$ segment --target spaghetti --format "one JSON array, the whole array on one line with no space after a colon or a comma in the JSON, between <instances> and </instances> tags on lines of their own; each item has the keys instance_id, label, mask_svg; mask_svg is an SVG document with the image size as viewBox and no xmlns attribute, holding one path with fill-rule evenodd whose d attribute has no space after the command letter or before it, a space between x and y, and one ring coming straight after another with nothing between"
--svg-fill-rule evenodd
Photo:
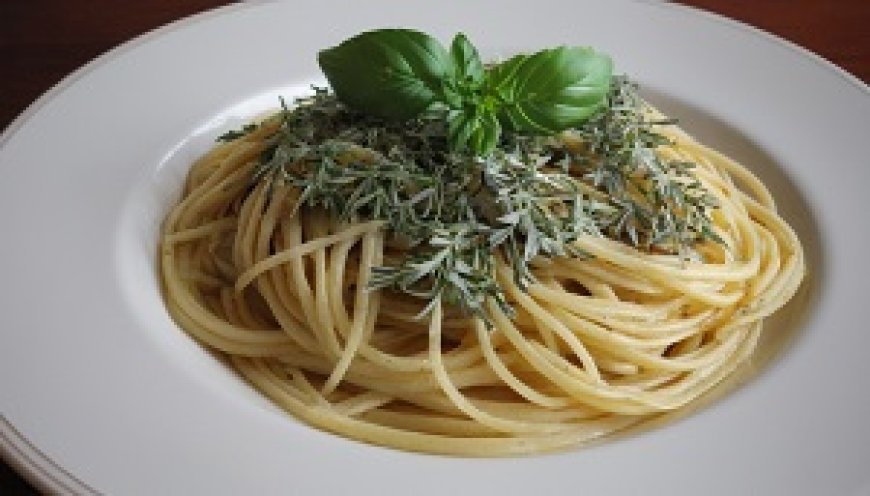
<instances>
[{"instance_id":1,"label":"spaghetti","mask_svg":"<svg viewBox=\"0 0 870 496\"><path fill-rule=\"evenodd\" d=\"M720 382L752 353L765 318L784 305L800 286L804 271L803 251L794 232L777 214L772 197L762 183L740 164L698 143L677 129L661 130L674 144L655 151L669 159L695 162L695 176L719 202L711 220L722 243L703 242L694 261L669 253L648 252L603 236L581 236L574 245L591 257L539 257L531 263L535 282L520 289L504 259L496 255L496 279L516 314L510 317L494 300L484 305L489 322L437 301L426 319L415 319L425 302L389 289L370 291L371 270L396 253L379 221L341 223L324 210L298 206L300 191L288 185L251 184L250 179L267 139L280 124L272 118L243 138L219 145L192 165L181 200L167 216L162 231L160 269L168 310L181 327L202 343L226 356L231 366L278 405L309 424L353 439L407 450L455 455L492 456L543 452L582 444L687 404Z\"/></svg>"}]
</instances>

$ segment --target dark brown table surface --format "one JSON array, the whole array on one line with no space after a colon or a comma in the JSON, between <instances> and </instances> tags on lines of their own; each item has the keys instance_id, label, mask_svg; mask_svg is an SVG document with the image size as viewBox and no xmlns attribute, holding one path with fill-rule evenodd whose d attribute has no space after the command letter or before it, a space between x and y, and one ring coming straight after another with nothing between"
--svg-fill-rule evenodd
<instances>
[{"instance_id":1,"label":"dark brown table surface","mask_svg":"<svg viewBox=\"0 0 870 496\"><path fill-rule=\"evenodd\" d=\"M177 19L228 3L214 0L178 0L164 1L130 0L122 2L111 0L1 0L0 5L0 129L4 129L40 95L77 68L108 50L136 36ZM866 83L870 82L870 3L866 0L688 0L683 3L721 14L761 28L809 49L850 72ZM0 463L0 494L37 494L34 490L5 464Z\"/></svg>"}]
</instances>

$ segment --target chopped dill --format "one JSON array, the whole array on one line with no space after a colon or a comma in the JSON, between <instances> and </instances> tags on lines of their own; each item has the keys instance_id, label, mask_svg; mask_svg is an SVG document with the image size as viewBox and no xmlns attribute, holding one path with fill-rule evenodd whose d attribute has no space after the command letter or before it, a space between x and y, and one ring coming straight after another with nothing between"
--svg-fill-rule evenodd
<instances>
[{"instance_id":1,"label":"chopped dill","mask_svg":"<svg viewBox=\"0 0 870 496\"><path fill-rule=\"evenodd\" d=\"M237 130L231 130L221 135L216 138L217 141L228 142L233 141L244 136L245 136L253 131L257 128L257 124L245 124L241 129Z\"/></svg>"},{"instance_id":2,"label":"chopped dill","mask_svg":"<svg viewBox=\"0 0 870 496\"><path fill-rule=\"evenodd\" d=\"M402 247L387 251L384 265L373 270L371 289L391 288L429 301L421 317L439 300L489 320L483 306L491 297L508 313L513 311L495 278L495 259L500 255L512 269L516 283L523 288L535 279L529 265L537 256L586 256L573 244L581 235L608 236L644 249L683 254L695 243L706 240L721 242L713 230L709 212L718 205L693 174L694 163L662 160L654 150L670 142L654 128L673 121L650 121L635 87L626 77L613 77L605 106L578 128L566 131L563 139L504 131L495 149L484 157L451 149L447 120L437 112L425 112L405 122L388 121L348 109L327 90L315 87L313 96L299 99L291 110L282 101L281 126L269 139L254 174L254 179L295 186L300 190L299 207L323 208L343 221L384 220L389 245ZM254 130L253 125L221 135L221 141L236 139Z\"/></svg>"}]
</instances>

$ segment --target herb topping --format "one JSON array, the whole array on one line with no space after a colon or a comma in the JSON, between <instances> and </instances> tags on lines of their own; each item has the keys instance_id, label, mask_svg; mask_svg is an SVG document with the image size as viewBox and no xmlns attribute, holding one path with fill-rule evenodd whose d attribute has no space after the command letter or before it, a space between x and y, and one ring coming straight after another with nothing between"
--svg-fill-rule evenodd
<instances>
[{"instance_id":1,"label":"herb topping","mask_svg":"<svg viewBox=\"0 0 870 496\"><path fill-rule=\"evenodd\" d=\"M489 321L483 306L490 296L508 313L512 309L495 279L495 257L500 256L513 268L515 282L523 288L534 279L529 263L538 256L584 256L572 243L583 235L608 236L642 248L681 253L697 241L718 240L708 216L717 203L692 174L693 163L660 160L654 149L669 143L654 127L671 122L648 120L636 86L623 77L610 77L610 60L585 48L558 48L515 57L485 69L474 48L461 33L454 40L449 53L424 34L402 30L368 32L320 54L319 59L337 94L318 87L312 97L298 99L292 110L284 106L279 129L269 138L254 179L292 185L300 189L299 207L324 208L343 221L384 220L389 239L384 266L374 269L370 287L394 289L430 301L420 315L425 315L437 301L458 306ZM220 136L225 140L237 139L253 129L249 127Z\"/></svg>"}]
</instances>

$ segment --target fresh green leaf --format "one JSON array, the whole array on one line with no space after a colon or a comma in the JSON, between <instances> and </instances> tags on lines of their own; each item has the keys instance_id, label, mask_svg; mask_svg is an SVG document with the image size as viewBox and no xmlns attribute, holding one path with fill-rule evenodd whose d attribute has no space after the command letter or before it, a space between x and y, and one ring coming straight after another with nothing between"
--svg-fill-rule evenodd
<instances>
[{"instance_id":1,"label":"fresh green leaf","mask_svg":"<svg viewBox=\"0 0 870 496\"><path fill-rule=\"evenodd\" d=\"M490 97L493 104L501 106L508 102L513 102L515 99L517 80L516 73L529 56L524 54L519 54L501 63L495 65L488 69L485 84L484 94Z\"/></svg>"},{"instance_id":2,"label":"fresh green leaf","mask_svg":"<svg viewBox=\"0 0 870 496\"><path fill-rule=\"evenodd\" d=\"M482 107L478 107L460 111L451 111L448 116L448 141L452 150L459 152L468 151L475 155L482 156L488 155L496 147L501 131L501 126L495 113Z\"/></svg>"},{"instance_id":3,"label":"fresh green leaf","mask_svg":"<svg viewBox=\"0 0 870 496\"><path fill-rule=\"evenodd\" d=\"M478 132L472 135L469 148L474 151L477 156L487 156L497 147L501 134L502 128L497 116L494 112L485 109L481 111L479 118L481 125Z\"/></svg>"},{"instance_id":4,"label":"fresh green leaf","mask_svg":"<svg viewBox=\"0 0 870 496\"><path fill-rule=\"evenodd\" d=\"M544 134L553 134L569 128L579 126L604 106L609 89L612 75L612 64L610 58L591 49L578 47L561 47L539 51L532 55L520 58L515 57L491 74L491 87L501 101L500 116L516 131Z\"/></svg>"},{"instance_id":5,"label":"fresh green leaf","mask_svg":"<svg viewBox=\"0 0 870 496\"><path fill-rule=\"evenodd\" d=\"M478 87L484 82L485 72L478 52L463 33L458 33L454 38L451 44L450 53L455 69L456 79L459 84L474 88Z\"/></svg>"},{"instance_id":6,"label":"fresh green leaf","mask_svg":"<svg viewBox=\"0 0 870 496\"><path fill-rule=\"evenodd\" d=\"M436 102L444 101L445 86L455 79L455 69L450 55L437 40L421 32L404 29L383 29L363 33L347 40L337 46L321 51L318 55L318 62L339 99L347 105L359 111L370 115L389 119L406 120L416 116Z\"/></svg>"}]
</instances>

